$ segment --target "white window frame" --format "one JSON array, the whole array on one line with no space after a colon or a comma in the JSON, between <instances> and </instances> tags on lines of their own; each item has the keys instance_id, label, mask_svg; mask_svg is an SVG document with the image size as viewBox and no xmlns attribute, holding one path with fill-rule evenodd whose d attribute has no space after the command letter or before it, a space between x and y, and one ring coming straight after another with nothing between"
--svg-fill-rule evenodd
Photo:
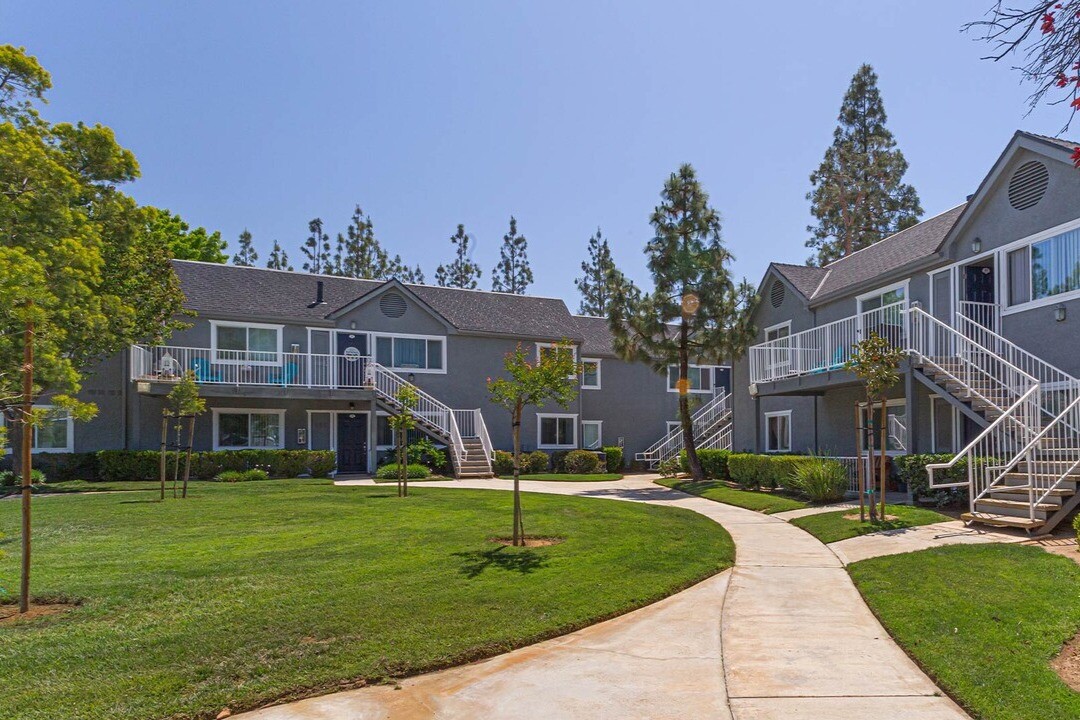
<instances>
[{"instance_id":1,"label":"white window frame","mask_svg":"<svg viewBox=\"0 0 1080 720\"><path fill-rule=\"evenodd\" d=\"M254 449L258 450L275 449L284 449L286 436L285 409L269 408L220 408L214 407L212 411L212 449L216 451L221 450L233 450ZM219 418L221 414L245 414L249 416L249 426L248 437L249 443L251 438L250 427L250 414L279 415L279 433L278 444L274 446L220 446L219 441Z\"/></svg>"},{"instance_id":2,"label":"white window frame","mask_svg":"<svg viewBox=\"0 0 1080 720\"><path fill-rule=\"evenodd\" d=\"M1080 297L1080 289L1012 305L1008 305L1009 278L1008 253L1024 247L1033 245L1061 234L1080 228L1080 218L1079 218L996 248L992 252L998 254L996 267L1004 269L998 273L998 285L995 290L1002 316L1059 304ZM1028 261L1028 270L1030 275L1031 253L1029 249ZM972 259L967 259L963 263L970 263ZM1033 286L1030 291L1035 292Z\"/></svg>"},{"instance_id":3,"label":"white window frame","mask_svg":"<svg viewBox=\"0 0 1080 720\"><path fill-rule=\"evenodd\" d=\"M63 419L66 423L66 444L64 448L37 448L37 435L36 428L31 428L31 441L32 445L31 450L31 454L48 453L59 453L64 452L69 453L74 452L74 421L69 412ZM50 404L33 405L34 411L45 410L50 411L59 409L55 406ZM3 449L4 455L9 454L13 451L10 446L10 433L8 433L5 438L8 442Z\"/></svg>"},{"instance_id":4,"label":"white window frame","mask_svg":"<svg viewBox=\"0 0 1080 720\"><path fill-rule=\"evenodd\" d=\"M902 301L906 308L910 300L910 293L909 291L910 279L906 279L901 281L890 284L862 294L856 297L857 305L857 311L859 315L863 314L863 305L864 301L881 296L889 292L902 289L904 296Z\"/></svg>"},{"instance_id":5,"label":"white window frame","mask_svg":"<svg viewBox=\"0 0 1080 720\"><path fill-rule=\"evenodd\" d=\"M603 420L582 420L581 423L582 428L581 430L582 448L589 450L600 450L604 447L603 438L603 428L602 430ZM584 447L584 429L586 425L597 425L597 443L596 447L590 448Z\"/></svg>"},{"instance_id":6,"label":"white window frame","mask_svg":"<svg viewBox=\"0 0 1080 720\"><path fill-rule=\"evenodd\" d=\"M578 446L578 415L565 413L537 413L537 449L557 450L562 449L576 449ZM541 440L542 434L542 421L545 419L572 419L571 427L575 436L570 444L543 444Z\"/></svg>"},{"instance_id":7,"label":"white window frame","mask_svg":"<svg viewBox=\"0 0 1080 720\"><path fill-rule=\"evenodd\" d=\"M349 332L366 333L368 337L368 345L370 356L373 360L378 361L376 348L377 338L381 337L391 339L391 354L394 354L393 339L414 339L428 341L441 341L441 369L419 368L398 366L394 357L392 364L384 367L399 373L432 374L447 374L447 337L438 335L409 334L399 333L355 331L344 331ZM427 347L425 343L425 363L427 356Z\"/></svg>"},{"instance_id":8,"label":"white window frame","mask_svg":"<svg viewBox=\"0 0 1080 720\"><path fill-rule=\"evenodd\" d=\"M581 359L582 366L581 381L581 388L589 390L598 390L602 389L602 361L598 358L586 358ZM596 385L585 385L585 365L590 363L595 363L596 367Z\"/></svg>"},{"instance_id":9,"label":"white window frame","mask_svg":"<svg viewBox=\"0 0 1080 720\"><path fill-rule=\"evenodd\" d=\"M765 421L765 453L790 453L792 445L793 438L792 417L793 411L789 409L788 410L768 412L764 413ZM769 448L769 442L770 439L769 426L770 419L776 417L787 417L787 448Z\"/></svg>"},{"instance_id":10,"label":"white window frame","mask_svg":"<svg viewBox=\"0 0 1080 720\"><path fill-rule=\"evenodd\" d=\"M774 331L786 328L788 331L788 335L784 337L791 337L792 320L788 320L767 327L763 330L765 342L770 342L769 334ZM784 338L772 338L772 340L782 339Z\"/></svg>"},{"instance_id":11,"label":"white window frame","mask_svg":"<svg viewBox=\"0 0 1080 720\"><path fill-rule=\"evenodd\" d=\"M217 364L263 366L281 366L283 362L283 331L284 325L233 321L210 320L211 338L211 355L210 362ZM266 329L275 330L277 338L275 360L257 360L223 359L218 356L218 327L242 328L246 330L255 329ZM249 349L242 352L269 352L267 351L253 351ZM242 351L222 350L222 352L240 352Z\"/></svg>"},{"instance_id":12,"label":"white window frame","mask_svg":"<svg viewBox=\"0 0 1080 720\"><path fill-rule=\"evenodd\" d=\"M713 388L715 384L715 368L727 366L688 364L688 373L690 369L709 370L710 385L709 389L689 389L689 394L703 394L708 395L713 393ZM678 393L677 382L675 387L671 387L670 379L671 377L671 368L679 369L677 364L669 364L666 371L665 382L667 385L667 392L672 393Z\"/></svg>"}]
</instances>

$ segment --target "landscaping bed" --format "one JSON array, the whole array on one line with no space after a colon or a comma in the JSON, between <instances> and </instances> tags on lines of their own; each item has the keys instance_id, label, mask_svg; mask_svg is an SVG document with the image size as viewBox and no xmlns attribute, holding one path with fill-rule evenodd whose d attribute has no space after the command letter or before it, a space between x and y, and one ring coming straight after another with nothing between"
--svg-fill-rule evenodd
<instances>
[{"instance_id":1,"label":"landscaping bed","mask_svg":"<svg viewBox=\"0 0 1080 720\"><path fill-rule=\"evenodd\" d=\"M894 639L929 673L937 683L975 717L984 720L1071 720L1080 717L1080 693L1071 690L1051 668L1051 661L1080 628L1080 567L1071 561L1034 547L1011 544L959 545L860 561L847 568L862 594Z\"/></svg>"},{"instance_id":2,"label":"landscaping bed","mask_svg":"<svg viewBox=\"0 0 1080 720\"><path fill-rule=\"evenodd\" d=\"M519 477L520 480L541 481L580 482L600 482L620 480L624 477L621 473L612 473L577 474L559 473L539 473L537 474L524 474ZM513 480L513 475L501 476L501 479Z\"/></svg>"},{"instance_id":3,"label":"landscaping bed","mask_svg":"<svg viewBox=\"0 0 1080 720\"><path fill-rule=\"evenodd\" d=\"M6 691L0 694L0 717L29 719L212 718L228 706L234 713L278 700L328 692L475 660L582 627L654 601L730 566L735 552L729 535L711 520L681 509L553 495L524 494L526 531L532 536L562 539L545 547L513 548L496 541L510 532L512 499L509 493L417 487L400 499L387 487L337 487L325 480L274 480L248 483L198 483L186 499L157 502L151 492L80 494L35 503L34 593L42 603L74 603L68 612L0 625L0 659ZM19 504L1 503L0 525L6 557L0 560L0 587L17 588Z\"/></svg>"},{"instance_id":4,"label":"landscaping bed","mask_svg":"<svg viewBox=\"0 0 1080 720\"><path fill-rule=\"evenodd\" d=\"M691 480L676 478L666 478L655 481L660 485L715 501L769 514L808 507L808 503L778 491L758 491L742 489L721 481L708 481L696 483Z\"/></svg>"},{"instance_id":5,"label":"landscaping bed","mask_svg":"<svg viewBox=\"0 0 1080 720\"><path fill-rule=\"evenodd\" d=\"M824 543L830 543L849 538L871 533L950 521L951 517L929 509L900 505L886 505L886 520L872 523L867 520L860 523L858 508L805 516L791 519L790 522L813 535Z\"/></svg>"}]
</instances>

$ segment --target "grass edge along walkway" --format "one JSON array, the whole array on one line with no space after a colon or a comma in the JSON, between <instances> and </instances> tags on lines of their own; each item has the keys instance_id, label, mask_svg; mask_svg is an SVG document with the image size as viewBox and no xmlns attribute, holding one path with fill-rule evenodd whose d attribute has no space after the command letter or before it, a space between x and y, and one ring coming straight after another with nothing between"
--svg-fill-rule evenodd
<instances>
[{"instance_id":1,"label":"grass edge along walkway","mask_svg":"<svg viewBox=\"0 0 1080 720\"><path fill-rule=\"evenodd\" d=\"M810 507L808 503L779 493L746 490L732 487L720 481L708 481L696 483L689 479L671 478L662 478L653 482L666 487L714 501L764 513L771 514Z\"/></svg>"},{"instance_id":2,"label":"grass edge along walkway","mask_svg":"<svg viewBox=\"0 0 1080 720\"><path fill-rule=\"evenodd\" d=\"M847 567L862 596L892 637L948 694L979 720L1070 720L1080 717L1080 694L1071 690L1049 666L1049 662L1080 628L1080 567L1073 561L1030 546L1011 544L957 545L863 560Z\"/></svg>"},{"instance_id":3,"label":"grass edge along walkway","mask_svg":"<svg viewBox=\"0 0 1080 720\"><path fill-rule=\"evenodd\" d=\"M951 521L953 518L930 509L903 505L886 505L886 515L895 515L898 519L874 523L845 519L846 515L858 515L858 508L841 510L804 516L790 519L790 523L806 531L822 542L827 544L850 538L868 534Z\"/></svg>"}]
</instances>

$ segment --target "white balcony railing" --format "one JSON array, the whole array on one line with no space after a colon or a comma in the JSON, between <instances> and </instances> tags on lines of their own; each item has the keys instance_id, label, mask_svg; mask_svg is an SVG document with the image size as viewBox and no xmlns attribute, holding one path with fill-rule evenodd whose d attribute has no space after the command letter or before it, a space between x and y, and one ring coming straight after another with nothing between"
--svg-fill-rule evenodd
<instances>
[{"instance_id":1,"label":"white balcony railing","mask_svg":"<svg viewBox=\"0 0 1080 720\"><path fill-rule=\"evenodd\" d=\"M751 383L766 383L803 375L814 374L843 369L850 359L857 343L874 333L887 339L897 347L906 347L908 333L906 303L901 301L751 347L749 352Z\"/></svg>"}]
</instances>

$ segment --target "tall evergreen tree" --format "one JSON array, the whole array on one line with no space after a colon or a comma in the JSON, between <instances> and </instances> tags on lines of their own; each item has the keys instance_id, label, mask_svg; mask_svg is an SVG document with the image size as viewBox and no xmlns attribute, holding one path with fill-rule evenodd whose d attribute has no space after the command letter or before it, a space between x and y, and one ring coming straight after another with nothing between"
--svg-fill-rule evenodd
<instances>
[{"instance_id":1,"label":"tall evergreen tree","mask_svg":"<svg viewBox=\"0 0 1080 720\"><path fill-rule=\"evenodd\" d=\"M711 364L740 358L754 334L751 316L756 300L755 289L745 280L736 284L729 268L733 258L722 243L720 216L709 204L709 199L690 165L684 165L667 180L651 219L655 235L644 248L654 285L654 292L643 294L624 278L612 284L612 297L608 317L616 351L626 360L648 362L657 372L668 373L676 367L679 414L690 471L695 481L705 478L697 454L690 411L690 364ZM615 270L610 275L613 281L621 275Z\"/></svg>"},{"instance_id":2,"label":"tall evergreen tree","mask_svg":"<svg viewBox=\"0 0 1080 720\"><path fill-rule=\"evenodd\" d=\"M415 284L425 284L425 275L419 263L413 267L407 266L401 259L399 255L395 255L390 262L391 266L386 279L396 279L404 283Z\"/></svg>"},{"instance_id":3,"label":"tall evergreen tree","mask_svg":"<svg viewBox=\"0 0 1080 720\"><path fill-rule=\"evenodd\" d=\"M281 270L293 271L293 268L289 262L288 255L281 247L278 241L275 239L267 264L267 268Z\"/></svg>"},{"instance_id":4,"label":"tall evergreen tree","mask_svg":"<svg viewBox=\"0 0 1080 720\"><path fill-rule=\"evenodd\" d=\"M314 274L325 274L333 270L331 248L328 235L323 231L323 222L319 217L309 221L309 230L310 234L301 249L304 256L306 258L302 266L304 271Z\"/></svg>"},{"instance_id":5,"label":"tall evergreen tree","mask_svg":"<svg viewBox=\"0 0 1080 720\"><path fill-rule=\"evenodd\" d=\"M253 245L251 233L245 228L243 232L239 235L239 247L237 252L233 257L232 261L234 265L241 266L254 266L258 259L258 255Z\"/></svg>"},{"instance_id":6,"label":"tall evergreen tree","mask_svg":"<svg viewBox=\"0 0 1080 720\"><path fill-rule=\"evenodd\" d=\"M527 288L534 280L527 256L527 241L526 237L518 233L516 219L511 215L509 231L503 238L503 243L500 253L501 259L493 271L492 284L492 291L524 294Z\"/></svg>"},{"instance_id":7,"label":"tall evergreen tree","mask_svg":"<svg viewBox=\"0 0 1080 720\"><path fill-rule=\"evenodd\" d=\"M822 163L810 177L812 188L807 195L816 224L806 227L812 236L805 244L814 251L807 264L822 265L871 245L892 234L917 223L922 210L918 196L913 186L902 181L908 165L891 132L885 127L886 114L877 83L877 76L870 65L864 63L855 74L843 100L831 146L827 149Z\"/></svg>"},{"instance_id":8,"label":"tall evergreen tree","mask_svg":"<svg viewBox=\"0 0 1080 720\"><path fill-rule=\"evenodd\" d=\"M446 266L440 264L436 271L436 281L439 286L472 289L476 289L482 272L478 264L472 262L470 244L472 239L465 231L464 224L458 224L456 233L449 239L455 248L455 260Z\"/></svg>"},{"instance_id":9,"label":"tall evergreen tree","mask_svg":"<svg viewBox=\"0 0 1080 720\"><path fill-rule=\"evenodd\" d=\"M589 260L581 262L582 277L574 280L575 285L582 296L579 306L579 314L601 317L607 316L611 300L611 274L615 268L608 241L602 237L600 228L598 228L595 235L590 238L588 244Z\"/></svg>"},{"instance_id":10,"label":"tall evergreen tree","mask_svg":"<svg viewBox=\"0 0 1080 720\"><path fill-rule=\"evenodd\" d=\"M202 227L191 228L180 216L172 213L168 210L147 206L146 214L148 231L158 243L169 248L173 257L177 259L219 263L227 263L229 258L225 251L227 244L218 230L211 232Z\"/></svg>"}]
</instances>

